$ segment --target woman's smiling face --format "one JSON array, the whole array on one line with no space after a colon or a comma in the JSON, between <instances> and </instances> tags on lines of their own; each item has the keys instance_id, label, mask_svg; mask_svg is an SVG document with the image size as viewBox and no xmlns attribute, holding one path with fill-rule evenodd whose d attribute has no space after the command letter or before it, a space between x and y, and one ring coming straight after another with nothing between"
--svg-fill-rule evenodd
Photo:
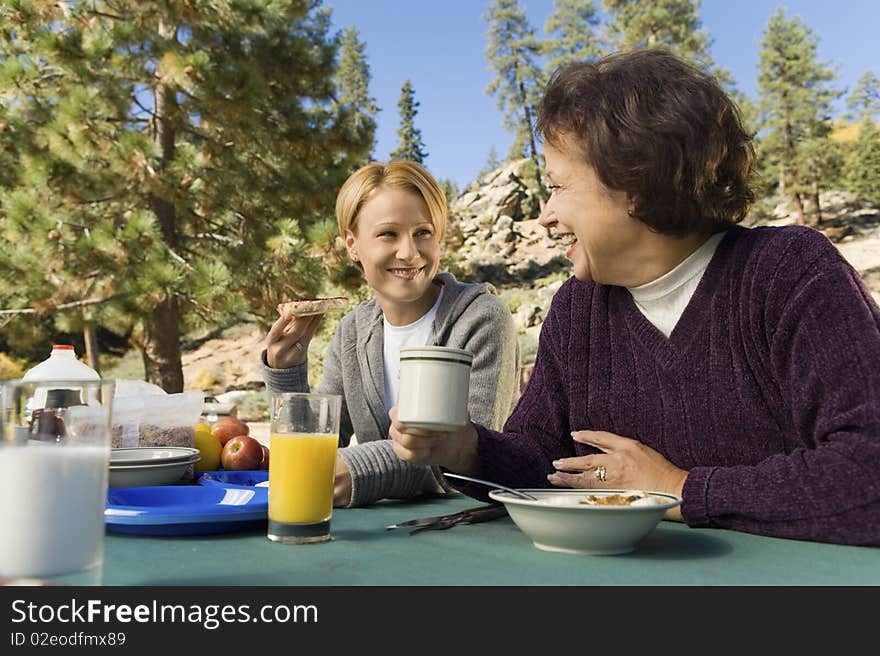
<instances>
[{"instance_id":1,"label":"woman's smiling face","mask_svg":"<svg viewBox=\"0 0 880 656\"><path fill-rule=\"evenodd\" d=\"M552 194L545 206L540 219L540 224L551 229L567 248L566 257L572 261L575 277L581 280L591 280L606 284L624 284L634 263L629 258L645 233L646 226L629 215L626 192L607 189L600 181L595 170L570 148L545 144L545 154L548 177Z\"/></svg>"},{"instance_id":2,"label":"woman's smiling face","mask_svg":"<svg viewBox=\"0 0 880 656\"><path fill-rule=\"evenodd\" d=\"M438 236L425 201L416 192L384 187L378 187L358 212L354 231L346 230L345 241L350 257L362 264L366 279L386 313L394 306L414 304L421 313L416 315L413 321L430 308L437 296L431 289L431 283L438 270L441 250Z\"/></svg>"}]
</instances>

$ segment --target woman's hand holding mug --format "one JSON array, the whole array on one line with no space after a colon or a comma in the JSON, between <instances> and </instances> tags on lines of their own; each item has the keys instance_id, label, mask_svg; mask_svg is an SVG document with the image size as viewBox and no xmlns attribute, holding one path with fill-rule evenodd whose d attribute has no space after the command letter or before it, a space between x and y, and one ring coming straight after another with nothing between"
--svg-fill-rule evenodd
<instances>
[{"instance_id":1,"label":"woman's hand holding mug","mask_svg":"<svg viewBox=\"0 0 880 656\"><path fill-rule=\"evenodd\" d=\"M432 431L419 428L409 428L397 420L398 409L395 405L390 411L391 426L389 433L396 455L403 460L414 464L437 465L456 473L471 475L477 473L477 444L478 438L476 430L471 421L455 432L441 431Z\"/></svg>"}]
</instances>

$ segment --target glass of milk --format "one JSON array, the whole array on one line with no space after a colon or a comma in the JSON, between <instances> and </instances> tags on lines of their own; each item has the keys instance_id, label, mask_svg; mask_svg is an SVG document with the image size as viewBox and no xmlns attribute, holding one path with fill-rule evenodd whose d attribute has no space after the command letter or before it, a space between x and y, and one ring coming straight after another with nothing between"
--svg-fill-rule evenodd
<instances>
[{"instance_id":1,"label":"glass of milk","mask_svg":"<svg viewBox=\"0 0 880 656\"><path fill-rule=\"evenodd\" d=\"M48 582L81 585L100 584L103 558L104 520L110 452L111 406L115 384L112 380L15 380L0 382L0 525L4 530L0 542L0 580L35 579Z\"/></svg>"}]
</instances>

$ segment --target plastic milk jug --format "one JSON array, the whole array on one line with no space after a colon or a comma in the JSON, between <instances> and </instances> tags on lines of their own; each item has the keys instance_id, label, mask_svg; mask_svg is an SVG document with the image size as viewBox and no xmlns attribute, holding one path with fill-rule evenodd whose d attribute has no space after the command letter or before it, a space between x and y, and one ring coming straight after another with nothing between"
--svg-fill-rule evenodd
<instances>
[{"instance_id":1,"label":"plastic milk jug","mask_svg":"<svg viewBox=\"0 0 880 656\"><path fill-rule=\"evenodd\" d=\"M101 378L97 371L77 359L73 345L53 345L49 358L27 371L23 377L23 381L58 380L100 380Z\"/></svg>"}]
</instances>

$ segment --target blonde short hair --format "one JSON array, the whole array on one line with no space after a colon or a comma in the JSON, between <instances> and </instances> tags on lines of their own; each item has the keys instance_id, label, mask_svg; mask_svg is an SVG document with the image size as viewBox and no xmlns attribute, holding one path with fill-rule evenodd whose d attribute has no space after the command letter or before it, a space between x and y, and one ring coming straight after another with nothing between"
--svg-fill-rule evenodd
<instances>
[{"instance_id":1,"label":"blonde short hair","mask_svg":"<svg viewBox=\"0 0 880 656\"><path fill-rule=\"evenodd\" d=\"M388 163L372 162L364 166L351 175L343 184L337 196L336 205L336 214L340 235L344 237L346 230L356 231L357 216L364 204L378 188L384 187L409 191L420 195L428 209L431 221L439 240L442 241L446 230L447 214L447 204L445 194L433 176L422 166L415 161L395 160Z\"/></svg>"}]
</instances>

